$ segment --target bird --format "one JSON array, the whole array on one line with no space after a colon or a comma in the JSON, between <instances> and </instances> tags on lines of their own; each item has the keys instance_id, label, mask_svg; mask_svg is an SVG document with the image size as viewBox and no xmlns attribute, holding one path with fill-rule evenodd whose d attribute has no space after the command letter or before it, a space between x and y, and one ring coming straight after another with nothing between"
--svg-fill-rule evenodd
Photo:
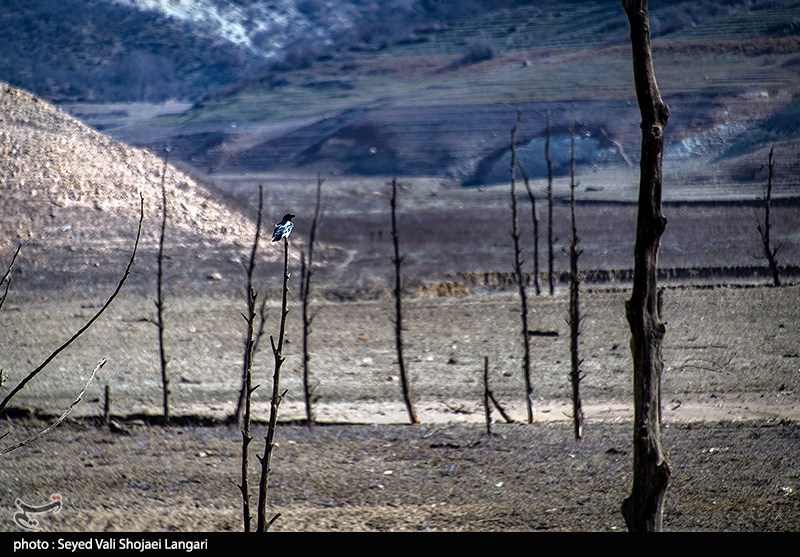
<instances>
[{"instance_id":1,"label":"bird","mask_svg":"<svg viewBox=\"0 0 800 557\"><path fill-rule=\"evenodd\" d=\"M271 242L275 242L285 238L287 240L294 227L294 223L290 220L296 216L292 214L288 213L285 214L280 222L274 225L274 229Z\"/></svg>"}]
</instances>

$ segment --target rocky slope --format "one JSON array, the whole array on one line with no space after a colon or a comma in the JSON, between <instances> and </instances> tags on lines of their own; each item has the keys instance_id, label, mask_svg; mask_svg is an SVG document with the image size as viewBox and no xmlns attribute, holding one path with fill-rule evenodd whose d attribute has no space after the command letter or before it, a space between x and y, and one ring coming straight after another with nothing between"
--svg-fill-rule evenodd
<instances>
[{"instance_id":1,"label":"rocky slope","mask_svg":"<svg viewBox=\"0 0 800 557\"><path fill-rule=\"evenodd\" d=\"M18 271L30 270L36 277L61 265L63 271L81 274L88 267L105 267L108 262L116 262L115 253L126 259L132 247L139 214L140 194L144 200L144 212L141 253L154 252L158 246L161 222L161 181L164 176L168 214L168 250L174 246L230 246L229 259L242 258L255 233L254 219L245 217L226 204L204 184L170 164L165 170L163 158L147 150L128 146L99 133L31 94L3 83L0 87L0 186L3 202L0 206L0 257L6 266L18 244L23 246ZM274 251L264 257L275 259L279 253Z\"/></svg>"}]
</instances>

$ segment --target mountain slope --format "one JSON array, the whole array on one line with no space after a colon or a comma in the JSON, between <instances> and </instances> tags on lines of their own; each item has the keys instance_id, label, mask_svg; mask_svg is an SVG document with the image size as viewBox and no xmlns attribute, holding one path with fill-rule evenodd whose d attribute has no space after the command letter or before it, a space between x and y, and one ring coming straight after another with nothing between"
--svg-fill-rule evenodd
<instances>
[{"instance_id":1,"label":"mountain slope","mask_svg":"<svg viewBox=\"0 0 800 557\"><path fill-rule=\"evenodd\" d=\"M559 176L568 171L568 129L573 108L579 129L577 169L584 174L605 168L635 167L639 144L639 118L632 81L627 21L618 3L603 1L515 3L499 8L483 4L477 14L432 18L405 36L334 53L305 67L268 70L197 102L191 110L108 132L128 141L148 145L171 142L177 155L210 175L298 170L344 175L434 176L455 179L466 186L507 181L508 135L517 108L523 110L523 123L518 135L520 152L534 177L545 177L543 155L545 113L552 114L555 170ZM684 167L679 181L738 189L764 177L753 172L766 161L767 140L783 153L792 174L800 138L794 99L800 92L797 64L800 59L800 27L791 24L791 13L800 13L800 2L740 1L728 2L673 0L652 4L654 54L659 84L671 110L665 154L673 168Z\"/></svg>"},{"instance_id":2,"label":"mountain slope","mask_svg":"<svg viewBox=\"0 0 800 557\"><path fill-rule=\"evenodd\" d=\"M17 269L25 278L19 281L20 287L44 286L52 279L99 280L118 276L124 267L119 264L129 256L139 214L140 194L144 199L145 212L139 261L140 283L149 283L160 234L163 160L145 149L130 147L97 132L28 92L0 83L0 259L6 266L18 244L23 246ZM171 165L166 169L165 184L168 211L167 246L172 272L201 281L217 269L210 257L222 257L226 269L241 273L233 261L243 258L255 232L255 222L221 201L219 195L184 172ZM265 260L276 260L278 253L273 251L264 255Z\"/></svg>"}]
</instances>

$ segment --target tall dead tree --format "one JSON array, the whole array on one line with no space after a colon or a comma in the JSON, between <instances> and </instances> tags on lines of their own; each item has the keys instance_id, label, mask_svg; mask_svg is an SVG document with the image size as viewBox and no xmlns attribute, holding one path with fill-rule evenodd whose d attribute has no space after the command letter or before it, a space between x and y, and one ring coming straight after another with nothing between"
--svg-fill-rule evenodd
<instances>
[{"instance_id":1,"label":"tall dead tree","mask_svg":"<svg viewBox=\"0 0 800 557\"><path fill-rule=\"evenodd\" d=\"M521 115L518 111L516 119L511 131L511 141L510 145L511 155L510 165L512 228L511 234L514 248L514 270L520 298L521 328L521 336L523 344L523 375L525 387L525 397L528 423L534 423L534 409L533 392L531 378L531 356L528 317L527 291L525 278L522 268L519 227L518 223L517 208L516 179L516 135Z\"/></svg>"},{"instance_id":2,"label":"tall dead tree","mask_svg":"<svg viewBox=\"0 0 800 557\"><path fill-rule=\"evenodd\" d=\"M780 248L780 244L773 248L771 245L771 221L770 217L774 169L773 148L770 148L768 159L768 176L764 196L764 222L757 225L761 240L763 257L767 262L774 286L780 286L781 282L778 267L777 254Z\"/></svg>"},{"instance_id":3,"label":"tall dead tree","mask_svg":"<svg viewBox=\"0 0 800 557\"><path fill-rule=\"evenodd\" d=\"M575 208L575 121L573 116L570 132L571 142L570 202L571 231L569 253L570 266L569 283L569 316L567 321L570 329L570 358L571 364L570 379L572 391L574 438L579 441L582 437L584 418L580 393L580 384L583 378L581 367L582 361L579 355L579 341L581 320L580 305L580 278L578 270L578 260L582 252L579 248L579 237L577 231Z\"/></svg>"},{"instance_id":4,"label":"tall dead tree","mask_svg":"<svg viewBox=\"0 0 800 557\"><path fill-rule=\"evenodd\" d=\"M390 199L392 234L394 253L392 260L395 271L394 295L395 305L395 337L402 392L410 423L415 424L419 423L412 401L403 352L403 342L402 333L403 329L402 310L402 291L401 268L403 258L399 252L399 237L396 214L397 206L397 181L394 177L391 184L392 190Z\"/></svg>"},{"instance_id":5,"label":"tall dead tree","mask_svg":"<svg viewBox=\"0 0 800 557\"><path fill-rule=\"evenodd\" d=\"M165 350L165 334L163 288L163 264L165 245L166 228L168 215L165 179L168 166L169 149L167 149L162 171L161 182L162 206L162 215L158 256L157 257L157 299L155 303L157 311L157 321L162 389L163 420L167 425L170 421L169 394L169 377L167 371L168 360Z\"/></svg>"},{"instance_id":6,"label":"tall dead tree","mask_svg":"<svg viewBox=\"0 0 800 557\"><path fill-rule=\"evenodd\" d=\"M255 326L257 293L252 284L258 246L262 227L263 205L263 186L259 186L259 202L255 236L247 269L247 315L244 316L247 324L243 362L243 383L240 392L240 398L236 413L236 417L240 425L242 438L241 481L239 488L242 494L243 527L245 532L251 532L251 517L249 483L249 447L252 440L251 431L251 407L252 395L257 387L252 387L252 367L255 351L256 337Z\"/></svg>"},{"instance_id":7,"label":"tall dead tree","mask_svg":"<svg viewBox=\"0 0 800 557\"><path fill-rule=\"evenodd\" d=\"M281 369L285 359L283 355L288 308L288 286L290 275L288 269L288 251L289 241L288 236L283 236L284 256L281 315L277 345L273 335L269 336L274 358L273 388L270 404L269 420L267 433L264 437L265 443L263 455L258 456L261 467L257 513L257 532L267 532L276 519L280 518L280 513L276 513L271 519L267 520L267 497L272 457L275 445L274 441L276 432L279 407L287 391L280 392L280 385Z\"/></svg>"},{"instance_id":8,"label":"tall dead tree","mask_svg":"<svg viewBox=\"0 0 800 557\"><path fill-rule=\"evenodd\" d=\"M650 26L647 0L621 0L629 21L635 89L641 116L641 145L640 176L632 293L625 307L631 333L631 348L633 364L634 421L633 428L633 474L632 491L622 504L622 513L629 532L662 531L664 502L671 475L671 465L662 447L660 426L661 404L661 379L663 370L662 345L666 330L662 317L662 294L657 285L658 249L667 221L661 212L664 132L669 115L668 105L661 98L654 72L650 40Z\"/></svg>"},{"instance_id":9,"label":"tall dead tree","mask_svg":"<svg viewBox=\"0 0 800 557\"><path fill-rule=\"evenodd\" d=\"M249 413L250 402L248 398L252 393L250 386L253 359L264 330L266 318L266 300L262 300L260 308L260 316L258 330L255 325L256 317L256 305L257 293L253 285L253 280L257 253L261 236L263 213L263 185L259 185L259 199L256 223L256 231L250 255L246 269L246 288L247 314L243 315L247 323L247 332L245 338L242 372L242 384L240 391L235 414L231 419L235 419L241 428L245 428L245 415Z\"/></svg>"},{"instance_id":10,"label":"tall dead tree","mask_svg":"<svg viewBox=\"0 0 800 557\"><path fill-rule=\"evenodd\" d=\"M317 181L315 210L310 229L307 254L303 253L301 257L301 275L300 296L302 305L303 367L303 383L307 425L311 426L315 420L313 409L314 397L310 379L310 365L309 340L314 313L310 312L311 279L313 272L313 252L316 239L316 234L321 214L321 188L324 181L318 173Z\"/></svg>"},{"instance_id":11,"label":"tall dead tree","mask_svg":"<svg viewBox=\"0 0 800 557\"><path fill-rule=\"evenodd\" d=\"M522 176L531 207L533 246L533 281L535 293L538 297L541 293L539 278L540 271L539 266L539 220L535 195L531 186L528 173L521 161L517 161L518 167Z\"/></svg>"},{"instance_id":12,"label":"tall dead tree","mask_svg":"<svg viewBox=\"0 0 800 557\"><path fill-rule=\"evenodd\" d=\"M546 129L545 156L547 168L547 184L546 188L548 215L548 282L550 296L554 295L555 286L554 285L554 248L553 225L553 180L552 159L550 153L551 121L550 111L548 111L546 117Z\"/></svg>"}]
</instances>

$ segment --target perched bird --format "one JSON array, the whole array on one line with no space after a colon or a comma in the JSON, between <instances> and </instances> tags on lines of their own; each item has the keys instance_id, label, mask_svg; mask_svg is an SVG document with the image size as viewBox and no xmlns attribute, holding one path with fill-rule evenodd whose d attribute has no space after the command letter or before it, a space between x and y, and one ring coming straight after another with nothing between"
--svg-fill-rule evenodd
<instances>
[{"instance_id":1,"label":"perched bird","mask_svg":"<svg viewBox=\"0 0 800 557\"><path fill-rule=\"evenodd\" d=\"M284 238L288 238L294 228L294 224L291 219L296 216L287 212L282 218L281 222L275 224L272 238L272 242L278 241Z\"/></svg>"}]
</instances>

